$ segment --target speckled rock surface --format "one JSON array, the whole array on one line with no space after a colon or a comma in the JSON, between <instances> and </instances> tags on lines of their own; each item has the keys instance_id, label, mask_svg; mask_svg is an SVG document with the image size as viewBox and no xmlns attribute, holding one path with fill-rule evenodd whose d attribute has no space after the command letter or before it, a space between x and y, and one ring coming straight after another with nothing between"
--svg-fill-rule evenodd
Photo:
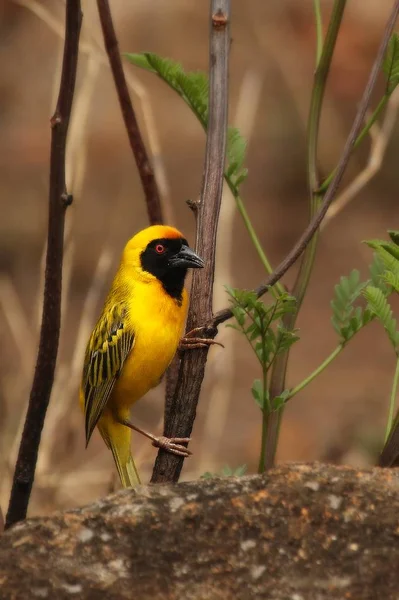
<instances>
[{"instance_id":1,"label":"speckled rock surface","mask_svg":"<svg viewBox=\"0 0 399 600\"><path fill-rule=\"evenodd\" d=\"M348 599L359 600L399 600L399 474L391 470L358 471L348 468L317 464L309 465L290 464L280 467L261 477L255 476L232 479L209 480L164 487L142 487L135 491L120 492L82 509L31 520L16 526L0 537L0 600L33 598L64 599L144 599L214 600L223 599L318 600Z\"/></svg>"}]
</instances>

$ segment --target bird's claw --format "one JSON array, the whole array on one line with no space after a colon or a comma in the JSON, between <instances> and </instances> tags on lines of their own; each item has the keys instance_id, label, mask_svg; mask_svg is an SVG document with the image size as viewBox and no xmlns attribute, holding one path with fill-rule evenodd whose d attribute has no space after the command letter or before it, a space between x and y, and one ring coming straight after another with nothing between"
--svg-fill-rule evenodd
<instances>
[{"instance_id":1,"label":"bird's claw","mask_svg":"<svg viewBox=\"0 0 399 600\"><path fill-rule=\"evenodd\" d=\"M211 338L203 338L196 335L202 332L207 329L204 327L198 327L186 333L184 337L180 339L179 347L179 351L183 351L198 348L204 348L208 347L212 345L218 345L224 348L224 345L218 342Z\"/></svg>"},{"instance_id":2,"label":"bird's claw","mask_svg":"<svg viewBox=\"0 0 399 600\"><path fill-rule=\"evenodd\" d=\"M153 447L161 448L166 451L176 455L185 457L186 458L193 454L187 447L182 444L191 442L189 437L182 438L176 437L170 438L163 436L154 439L152 443Z\"/></svg>"}]
</instances>

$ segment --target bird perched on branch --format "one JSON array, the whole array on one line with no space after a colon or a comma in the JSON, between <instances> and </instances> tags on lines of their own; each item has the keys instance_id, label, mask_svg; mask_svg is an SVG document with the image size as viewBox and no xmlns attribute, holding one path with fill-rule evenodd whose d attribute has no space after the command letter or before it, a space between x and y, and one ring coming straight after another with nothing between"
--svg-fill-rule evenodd
<instances>
[{"instance_id":1,"label":"bird perched on branch","mask_svg":"<svg viewBox=\"0 0 399 600\"><path fill-rule=\"evenodd\" d=\"M101 315L91 335L86 351L79 399L85 415L86 446L97 425L106 445L110 448L123 486L128 487L139 484L139 477L130 451L131 429L136 430L152 440L153 445L183 456L189 456L190 452L185 445L190 438L175 438L157 437L138 428L130 422L130 407L157 384L172 360L180 343L187 312L188 298L184 283L188 268L203 268L204 262L190 247L179 231L172 227L155 225L139 232L129 241L124 249L120 265L112 284ZM192 337L183 338L187 347L195 347L214 342Z\"/></svg>"}]
</instances>

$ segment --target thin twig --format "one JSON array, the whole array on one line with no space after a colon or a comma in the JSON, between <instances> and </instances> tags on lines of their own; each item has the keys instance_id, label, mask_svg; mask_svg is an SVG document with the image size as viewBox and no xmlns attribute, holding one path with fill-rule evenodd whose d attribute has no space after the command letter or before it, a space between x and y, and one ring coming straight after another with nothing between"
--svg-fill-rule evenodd
<instances>
[{"instance_id":1,"label":"thin twig","mask_svg":"<svg viewBox=\"0 0 399 600\"><path fill-rule=\"evenodd\" d=\"M265 294L273 284L279 281L302 254L313 236L318 229L336 195L350 158L355 141L361 130L373 90L378 76L388 43L397 19L399 11L399 0L395 0L394 5L384 31L382 40L375 60L353 124L340 159L333 179L326 193L319 209L292 249L269 277L266 282L254 290L259 297ZM216 327L233 316L230 308L219 311L204 325L210 327Z\"/></svg>"},{"instance_id":2,"label":"thin twig","mask_svg":"<svg viewBox=\"0 0 399 600\"><path fill-rule=\"evenodd\" d=\"M307 140L308 152L307 171L308 189L310 201L310 221L317 212L322 200L322 195L314 192L319 187L318 170L318 150L319 130L326 85L336 44L346 5L346 0L335 0L333 7L327 32L315 73L308 120L308 131ZM282 322L286 330L293 330L307 290L314 263L318 240L318 231L310 241L303 255L297 276L291 292L296 300L296 311L283 315ZM263 430L262 441L263 463L266 470L274 465L277 448L280 427L284 406L273 412L268 417L266 426ZM290 352L290 348L277 356L272 369L269 391L271 402L284 391L286 383L286 376ZM321 19L317 9L321 8L316 1L316 20Z\"/></svg>"},{"instance_id":3,"label":"thin twig","mask_svg":"<svg viewBox=\"0 0 399 600\"><path fill-rule=\"evenodd\" d=\"M78 56L79 36L82 17L80 0L66 0L66 28L63 63L59 95L55 112L51 120L52 131L50 169L49 214L46 273L43 308L43 315L38 355L34 378L30 396L28 409L14 476L6 522L6 528L25 518L33 483L40 439L53 383L58 347L60 326L64 222L66 209L72 199L67 192L65 182L65 159L66 141L75 85Z\"/></svg>"},{"instance_id":4,"label":"thin twig","mask_svg":"<svg viewBox=\"0 0 399 600\"><path fill-rule=\"evenodd\" d=\"M162 223L163 219L161 203L153 169L150 163L138 124L129 93L124 73L119 51L119 47L113 23L108 0L97 0L97 4L103 33L105 47L108 55L111 68L129 141L136 163L146 199L146 203L149 220L151 224Z\"/></svg>"},{"instance_id":5,"label":"thin twig","mask_svg":"<svg viewBox=\"0 0 399 600\"><path fill-rule=\"evenodd\" d=\"M196 248L206 263L202 271L194 271L191 293L191 302L187 326L190 331L199 323L208 322L212 317L212 296L214 275L217 227L222 195L225 158L228 105L228 73L230 38L230 0L211 0L210 6L209 105L209 123L206 148L204 175L200 201L195 209L197 220ZM208 349L185 351L180 365L178 381L165 425L165 435L172 436L186 437L191 435L206 364ZM151 482L177 481L183 465L183 458L160 450L156 459Z\"/></svg>"},{"instance_id":6,"label":"thin twig","mask_svg":"<svg viewBox=\"0 0 399 600\"><path fill-rule=\"evenodd\" d=\"M339 195L329 209L321 225L321 231L348 205L380 170L383 163L383 160L397 120L399 104L399 88L392 95L388 103L385 116L381 126L379 126L375 123L370 129L371 143L371 147L368 159L367 164L354 179Z\"/></svg>"}]
</instances>

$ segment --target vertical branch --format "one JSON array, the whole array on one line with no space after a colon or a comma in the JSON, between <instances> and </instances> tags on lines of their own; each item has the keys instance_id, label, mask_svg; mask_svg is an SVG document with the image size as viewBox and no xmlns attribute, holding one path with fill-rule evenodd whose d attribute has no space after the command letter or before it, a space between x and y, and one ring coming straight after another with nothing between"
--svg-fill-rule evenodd
<instances>
[{"instance_id":1,"label":"vertical branch","mask_svg":"<svg viewBox=\"0 0 399 600\"><path fill-rule=\"evenodd\" d=\"M308 148L307 175L310 200L310 221L317 212L322 200L322 195L315 192L319 186L317 162L317 152L320 121L325 90L332 59L346 4L346 0L335 0L327 33L315 73L308 122ZM283 325L290 330L294 329L297 317L306 293L314 263L318 240L318 230L310 241L303 256L298 274L291 294L296 298L297 306L296 312L288 314L283 317ZM283 409L283 407L277 411L273 411L268 420L264 438L262 442L262 451L265 459L264 463L266 469L271 468L274 464ZM269 392L271 401L285 390L287 366L290 354L289 349L277 357L273 366ZM316 22L321 19L316 9ZM315 6L319 8L317 2Z\"/></svg>"},{"instance_id":2,"label":"vertical branch","mask_svg":"<svg viewBox=\"0 0 399 600\"><path fill-rule=\"evenodd\" d=\"M228 71L230 36L230 0L210 0L210 45L209 64L210 78L209 101L209 120L206 149L203 184L199 203L193 207L196 213L197 223L196 249L205 262L205 268L200 271L194 271L191 293L191 300L187 326L189 330L212 319L212 297L214 274L217 227L222 195L226 140L228 105ZM170 408L166 416L165 435L183 437L190 436L195 418L197 406L206 364L208 348L185 351L180 364L178 379L173 398L168 404ZM178 480L183 464L183 458L160 450L156 460L151 481L157 483ZM206 335L214 336L217 330L213 328Z\"/></svg>"},{"instance_id":3,"label":"vertical branch","mask_svg":"<svg viewBox=\"0 0 399 600\"><path fill-rule=\"evenodd\" d=\"M26 517L29 500L34 479L36 463L42 430L52 388L58 348L61 314L61 298L64 226L66 209L73 199L67 192L65 181L65 158L67 134L74 93L77 67L80 29L82 17L80 0L66 0L66 16L65 39L62 72L58 99L56 109L51 121L52 134L51 145L48 233L43 309L38 356L30 397L27 414L17 460L6 521L6 528Z\"/></svg>"},{"instance_id":4,"label":"vertical branch","mask_svg":"<svg viewBox=\"0 0 399 600\"><path fill-rule=\"evenodd\" d=\"M122 113L132 152L136 162L145 196L148 216L151 224L163 223L163 218L160 197L155 178L153 169L150 163L130 97L119 51L119 46L114 27L108 0L97 0L97 4L104 40L105 47L107 52Z\"/></svg>"}]
</instances>

